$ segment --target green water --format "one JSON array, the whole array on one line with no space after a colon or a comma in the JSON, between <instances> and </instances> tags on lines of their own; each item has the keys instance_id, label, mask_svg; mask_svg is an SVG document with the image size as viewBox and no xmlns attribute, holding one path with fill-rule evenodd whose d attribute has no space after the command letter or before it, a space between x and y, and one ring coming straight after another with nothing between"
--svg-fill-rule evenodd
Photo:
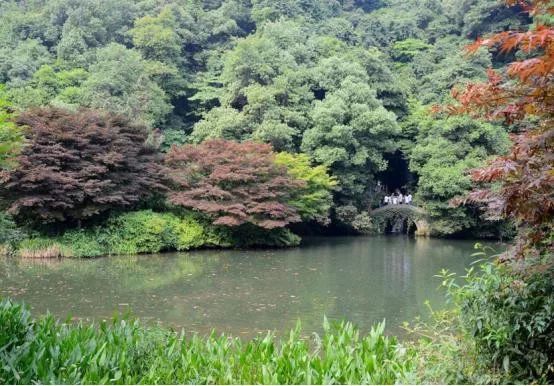
<instances>
[{"instance_id":1,"label":"green water","mask_svg":"<svg viewBox=\"0 0 554 386\"><path fill-rule=\"evenodd\" d=\"M389 333L401 333L399 325L404 321L426 313L425 300L437 307L443 305L443 297L438 288L439 279L434 277L442 267L461 274L471 265L474 241L464 241L382 236L378 237L342 237L309 239L299 248L279 250L213 251L76 260L42 260L0 259L0 296L8 296L25 301L37 315L48 310L58 317L99 321L109 318L117 312L129 312L148 323L159 322L166 326L204 333L212 329L248 337L271 329L278 333L293 327L299 318L306 332L320 331L324 313L330 319L345 318L354 322L363 330L373 323L386 319Z\"/></svg>"}]
</instances>

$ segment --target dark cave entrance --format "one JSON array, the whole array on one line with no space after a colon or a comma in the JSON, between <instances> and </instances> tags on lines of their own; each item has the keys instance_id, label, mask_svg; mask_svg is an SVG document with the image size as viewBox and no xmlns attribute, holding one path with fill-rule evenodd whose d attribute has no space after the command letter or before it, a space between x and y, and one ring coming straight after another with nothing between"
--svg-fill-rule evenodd
<instances>
[{"instance_id":1,"label":"dark cave entrance","mask_svg":"<svg viewBox=\"0 0 554 386\"><path fill-rule=\"evenodd\" d=\"M415 175L409 171L408 161L400 150L395 151L397 152L384 154L384 158L388 163L387 169L376 174L377 181L380 181L386 193L393 193L399 190L403 193L413 192L417 183L417 179Z\"/></svg>"}]
</instances>

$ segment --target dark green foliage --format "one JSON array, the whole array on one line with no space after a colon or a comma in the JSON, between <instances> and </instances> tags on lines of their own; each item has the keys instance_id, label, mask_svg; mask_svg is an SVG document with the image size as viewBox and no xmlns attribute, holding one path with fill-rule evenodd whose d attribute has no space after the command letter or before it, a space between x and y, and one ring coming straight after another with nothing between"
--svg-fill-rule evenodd
<instances>
[{"instance_id":1,"label":"dark green foliage","mask_svg":"<svg viewBox=\"0 0 554 386\"><path fill-rule=\"evenodd\" d=\"M430 310L430 317L403 324L409 334L409 348L416 351L414 384L551 384L554 378L553 356L554 332L554 297L552 255L541 260L528 260L524 263L496 262L482 263L477 269L471 268L467 274L460 278L444 269L437 277L441 279L450 306L444 310ZM475 255L486 256L481 252Z\"/></svg>"},{"instance_id":2,"label":"dark green foliage","mask_svg":"<svg viewBox=\"0 0 554 386\"><path fill-rule=\"evenodd\" d=\"M349 323L342 323L330 326L325 319L323 337L315 336L310 342L302 338L299 326L283 339L277 339L273 334L247 341L216 334L204 337L154 328L147 329L134 322L116 320L95 326L59 323L50 315L37 320L32 319L26 308L9 300L2 300L0 306L0 384L60 383L81 384L243 384L394 384L402 381L412 370L412 354L405 352L395 338L383 335L384 324L379 324L365 335L360 336L360 332Z\"/></svg>"},{"instance_id":3,"label":"dark green foliage","mask_svg":"<svg viewBox=\"0 0 554 386\"><path fill-rule=\"evenodd\" d=\"M23 239L27 236L25 231L17 226L13 220L10 215L0 210L0 255L6 253L11 253Z\"/></svg>"},{"instance_id":4,"label":"dark green foliage","mask_svg":"<svg viewBox=\"0 0 554 386\"><path fill-rule=\"evenodd\" d=\"M477 363L491 373L498 373L501 383L542 383L549 384L554 381L554 271L551 258L544 261L528 261L524 263L484 264L479 271L470 270L466 277L466 283L460 286L455 283L451 274L444 273L444 284L447 288L449 296L459 311L459 326L467 340L473 341Z\"/></svg>"},{"instance_id":5,"label":"dark green foliage","mask_svg":"<svg viewBox=\"0 0 554 386\"><path fill-rule=\"evenodd\" d=\"M298 246L302 239L287 228L279 228L267 230L247 224L224 231L231 245L240 248L265 247L275 247L277 248Z\"/></svg>"},{"instance_id":6,"label":"dark green foliage","mask_svg":"<svg viewBox=\"0 0 554 386\"><path fill-rule=\"evenodd\" d=\"M507 151L509 141L506 132L501 127L463 116L443 118L429 116L429 107L415 106L410 119L405 122L404 130L415 134L415 145L409 150L410 162L410 169L419 176L418 187L416 197L428 212L432 221L432 230L435 234L444 235L457 233L476 227L485 221L477 208L467 207L453 207L448 203L451 199L466 194L473 187L467 171L480 165L491 156Z\"/></svg>"}]
</instances>

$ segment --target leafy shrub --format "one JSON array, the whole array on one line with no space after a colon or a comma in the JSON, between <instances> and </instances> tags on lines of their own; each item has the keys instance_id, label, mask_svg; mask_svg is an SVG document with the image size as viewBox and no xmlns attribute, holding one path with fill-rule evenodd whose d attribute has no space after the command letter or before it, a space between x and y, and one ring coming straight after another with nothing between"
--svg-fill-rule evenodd
<instances>
[{"instance_id":1,"label":"leafy shrub","mask_svg":"<svg viewBox=\"0 0 554 386\"><path fill-rule=\"evenodd\" d=\"M173 241L171 237L171 224L175 219L171 214L162 214L148 211L129 212L110 219L107 224L105 231L109 235L108 240L108 248L111 253L118 254L156 253L167 247L169 243Z\"/></svg>"},{"instance_id":2,"label":"leafy shrub","mask_svg":"<svg viewBox=\"0 0 554 386\"><path fill-rule=\"evenodd\" d=\"M109 252L106 246L102 244L97 236L98 231L94 230L74 230L65 232L58 240L68 249L70 249L72 257L86 257L106 255Z\"/></svg>"},{"instance_id":3,"label":"leafy shrub","mask_svg":"<svg viewBox=\"0 0 554 386\"><path fill-rule=\"evenodd\" d=\"M174 238L173 244L176 250L180 251L203 246L204 245L208 245L213 242L213 239L208 236L205 227L193 218L189 216L176 221L172 225L171 231ZM217 242L213 244L217 245Z\"/></svg>"},{"instance_id":4,"label":"leafy shrub","mask_svg":"<svg viewBox=\"0 0 554 386\"><path fill-rule=\"evenodd\" d=\"M21 113L17 119L18 124L28 126L26 133L27 143L17 158L17 167L11 171L1 192L10 204L8 210L18 222L36 225L55 222L76 223L117 208L126 208L150 197L156 192L164 189L161 162L161 156L154 147L147 144L149 133L147 129L121 116L85 109L75 112L54 108L40 108Z\"/></svg>"},{"instance_id":5,"label":"leafy shrub","mask_svg":"<svg viewBox=\"0 0 554 386\"><path fill-rule=\"evenodd\" d=\"M218 230L209 224L203 223L196 217L190 214L177 215L170 213L157 213L150 210L142 210L144 211L130 212L110 219L105 229L99 229L99 233L104 233L108 235L99 237L107 239L108 249L111 254L122 254L153 253L168 250L187 250L204 246L219 246L224 243L223 238L214 237Z\"/></svg>"},{"instance_id":6,"label":"leafy shrub","mask_svg":"<svg viewBox=\"0 0 554 386\"><path fill-rule=\"evenodd\" d=\"M354 218L351 224L354 229L360 233L365 234L370 234L376 232L378 228L374 223L369 213L365 212L359 212Z\"/></svg>"},{"instance_id":7,"label":"leafy shrub","mask_svg":"<svg viewBox=\"0 0 554 386\"><path fill-rule=\"evenodd\" d=\"M297 188L294 192L290 204L295 207L303 220L315 220L323 224L329 224L329 213L333 200L332 191L337 184L336 179L332 177L328 174L326 166L322 165L312 167L309 156L305 154L294 154L282 152L275 155L275 164L285 166L292 177L305 182L305 186Z\"/></svg>"},{"instance_id":8,"label":"leafy shrub","mask_svg":"<svg viewBox=\"0 0 554 386\"><path fill-rule=\"evenodd\" d=\"M173 188L169 195L169 201L174 205L199 212L211 218L214 224L232 227L244 224L252 224L265 229L281 228L291 223L301 221L296 208L289 204L294 190L305 185L304 181L291 178L288 174L286 168L275 164L273 151L270 145L247 141L242 143L218 139L220 140L208 140L198 145L172 146L166 157L166 164L170 171L170 177L173 183Z\"/></svg>"},{"instance_id":9,"label":"leafy shrub","mask_svg":"<svg viewBox=\"0 0 554 386\"><path fill-rule=\"evenodd\" d=\"M23 229L17 227L12 218L7 213L0 211L0 255L2 252L2 248L4 253L11 253L16 248L18 243L25 238L26 235Z\"/></svg>"},{"instance_id":10,"label":"leafy shrub","mask_svg":"<svg viewBox=\"0 0 554 386\"><path fill-rule=\"evenodd\" d=\"M372 219L367 211L359 210L354 205L348 204L350 205L338 206L335 209L335 217L338 221L341 224L349 229L361 234L369 234L379 232L383 225Z\"/></svg>"},{"instance_id":11,"label":"leafy shrub","mask_svg":"<svg viewBox=\"0 0 554 386\"><path fill-rule=\"evenodd\" d=\"M419 322L407 329L422 337L414 346L417 356L417 383L462 383L479 384L502 383L542 383L551 384L554 380L554 267L550 264L543 264L536 261L519 265L491 263L482 264L479 271L471 269L465 277L465 283L458 285L454 274L444 271L441 275L448 297L453 302L453 308L447 311L433 312L431 322Z\"/></svg>"},{"instance_id":12,"label":"leafy shrub","mask_svg":"<svg viewBox=\"0 0 554 386\"><path fill-rule=\"evenodd\" d=\"M237 245L237 241L232 238L232 234L224 228L215 227L199 217L189 214L158 213L150 210L130 212L110 218L104 225L86 229L67 231L61 235L53 237L34 237L17 242L17 254L22 257L90 257L106 255L152 253L171 250L181 251L202 247L225 247ZM271 241L270 236L269 246L277 241ZM257 240L263 240L261 233Z\"/></svg>"},{"instance_id":13,"label":"leafy shrub","mask_svg":"<svg viewBox=\"0 0 554 386\"><path fill-rule=\"evenodd\" d=\"M96 326L58 323L49 315L38 320L32 320L26 308L5 299L0 305L0 384L20 383L123 384L207 384L394 384L402 381L412 370L412 353L404 351L395 338L383 335L384 324L377 325L364 337L349 323L330 325L325 321L323 337L315 336L312 342L302 339L299 326L291 332L286 340L280 340L270 333L264 337L247 341L215 334L203 337L154 328L146 329L135 322L116 320Z\"/></svg>"},{"instance_id":14,"label":"leafy shrub","mask_svg":"<svg viewBox=\"0 0 554 386\"><path fill-rule=\"evenodd\" d=\"M244 248L251 247L288 247L300 245L301 238L287 228L278 228L270 230L261 229L261 228L249 225L243 225L243 226L231 229L229 232L229 237L233 246Z\"/></svg>"},{"instance_id":15,"label":"leafy shrub","mask_svg":"<svg viewBox=\"0 0 554 386\"><path fill-rule=\"evenodd\" d=\"M483 265L478 275L472 270L468 272L466 285L458 287L452 281L448 282L451 296L460 310L461 323L466 333L474 339L479 360L505 373L507 382L554 383L554 267L551 262L545 265L526 262L524 268L500 264L496 265L488 264Z\"/></svg>"}]
</instances>

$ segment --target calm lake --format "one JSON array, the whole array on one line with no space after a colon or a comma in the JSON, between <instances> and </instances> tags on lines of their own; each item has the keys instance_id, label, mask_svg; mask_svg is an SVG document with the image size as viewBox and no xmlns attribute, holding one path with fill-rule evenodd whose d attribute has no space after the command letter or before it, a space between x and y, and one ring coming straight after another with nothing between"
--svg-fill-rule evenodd
<instances>
[{"instance_id":1,"label":"calm lake","mask_svg":"<svg viewBox=\"0 0 554 386\"><path fill-rule=\"evenodd\" d=\"M472 257L474 241L411 238L400 236L376 237L352 237L308 238L300 248L278 250L212 251L74 260L25 260L0 257L0 296L9 296L27 303L37 315L48 310L59 318L98 320L110 318L114 313L129 312L147 323L159 322L166 326L204 333L213 329L239 336L252 336L271 329L279 333L292 328L300 319L305 332L320 331L324 315L331 319L345 318L354 322L364 331L373 323L386 319L388 332L401 334L400 323L427 314L426 299L435 307L442 307L444 301L439 286L440 280L434 277L443 267L462 275L476 258ZM499 251L501 246L492 244Z\"/></svg>"}]
</instances>

